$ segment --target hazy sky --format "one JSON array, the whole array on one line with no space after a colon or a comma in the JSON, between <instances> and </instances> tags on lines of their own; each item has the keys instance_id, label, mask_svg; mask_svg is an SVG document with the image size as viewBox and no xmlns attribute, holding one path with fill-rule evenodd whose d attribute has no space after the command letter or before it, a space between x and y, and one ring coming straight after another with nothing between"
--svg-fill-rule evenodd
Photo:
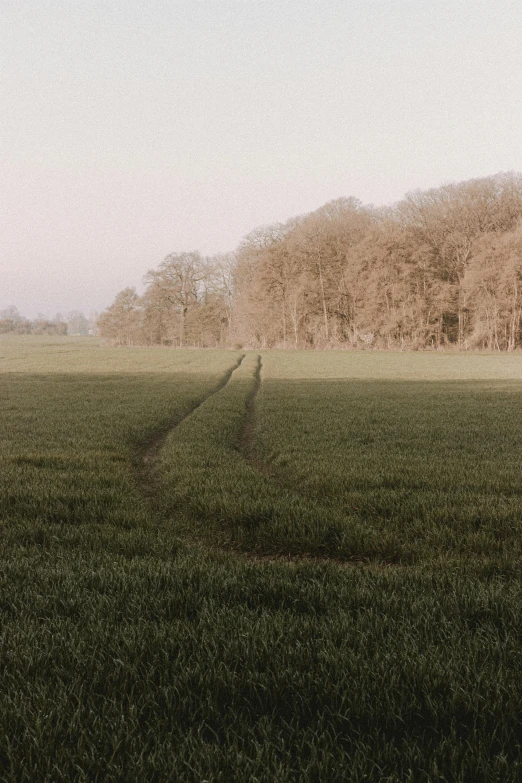
<instances>
[{"instance_id":1,"label":"hazy sky","mask_svg":"<svg viewBox=\"0 0 522 783\"><path fill-rule=\"evenodd\" d=\"M199 249L206 254L230 250L254 227L315 209L332 198L351 195L375 204L397 201L409 190L510 170L522 170L522 4L517 0L165 0L0 0L0 135L2 171L0 190L0 309L12 303L25 315L105 308L126 285L141 286L142 276L170 251Z\"/></svg>"}]
</instances>

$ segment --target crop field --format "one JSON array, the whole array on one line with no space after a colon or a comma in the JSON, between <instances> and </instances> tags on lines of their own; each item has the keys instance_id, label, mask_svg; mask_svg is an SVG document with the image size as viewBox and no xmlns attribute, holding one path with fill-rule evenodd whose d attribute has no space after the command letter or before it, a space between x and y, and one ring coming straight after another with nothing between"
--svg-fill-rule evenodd
<instances>
[{"instance_id":1,"label":"crop field","mask_svg":"<svg viewBox=\"0 0 522 783\"><path fill-rule=\"evenodd\" d=\"M5 337L0 338L0 782L176 781L193 783L374 782L404 783L522 781L522 355L476 354L275 351L271 352L106 348L92 338Z\"/></svg>"}]
</instances>

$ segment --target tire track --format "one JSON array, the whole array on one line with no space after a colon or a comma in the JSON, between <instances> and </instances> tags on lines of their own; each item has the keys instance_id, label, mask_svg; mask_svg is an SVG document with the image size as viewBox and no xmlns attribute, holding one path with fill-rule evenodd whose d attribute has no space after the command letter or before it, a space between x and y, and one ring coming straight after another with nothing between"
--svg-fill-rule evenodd
<instances>
[{"instance_id":1,"label":"tire track","mask_svg":"<svg viewBox=\"0 0 522 783\"><path fill-rule=\"evenodd\" d=\"M141 445L137 450L135 457L134 469L136 482L143 495L151 499L155 496L157 488L157 481L153 471L158 455L171 432L190 416L210 398L226 387L235 371L240 367L246 355L244 353L237 361L222 377L215 387L202 397L196 399L186 412L173 418L162 427L152 433Z\"/></svg>"},{"instance_id":2,"label":"tire track","mask_svg":"<svg viewBox=\"0 0 522 783\"><path fill-rule=\"evenodd\" d=\"M261 386L261 381L262 359L260 353L257 356L257 364L253 378L254 381L253 386L245 401L245 412L238 446L238 450L245 460L261 471L261 465L257 466L253 451L253 445L255 425L255 401Z\"/></svg>"},{"instance_id":3,"label":"tire track","mask_svg":"<svg viewBox=\"0 0 522 783\"><path fill-rule=\"evenodd\" d=\"M177 416L160 428L152 433L136 452L135 461L135 478L142 495L150 500L152 513L164 516L162 512L155 502L159 497L159 478L155 469L159 454L169 435L204 404L227 386L247 355L243 354L210 391L193 402L185 413ZM295 484L287 488L275 473L255 452L255 408L256 398L261 387L262 356L258 354L255 370L251 378L253 382L248 394L244 398L244 413L236 448L237 452L241 459L272 485L296 493ZM220 545L210 541L200 542L210 551L232 554L250 563L281 563L290 564L331 562L343 568L360 564L368 565L365 558L353 557L346 559L330 554L315 554L304 551L300 553L268 552L264 553ZM381 567L391 565L391 563L381 563Z\"/></svg>"},{"instance_id":4,"label":"tire track","mask_svg":"<svg viewBox=\"0 0 522 783\"><path fill-rule=\"evenodd\" d=\"M249 394L245 406L246 410L242 432L239 442L238 450L245 461L261 475L282 489L288 491L295 492L296 486L295 480L290 476L284 477L277 473L271 465L267 462L256 452L254 443L255 437L255 404L256 398L261 386L262 357L258 353L257 360L258 364L254 376L254 384L253 388Z\"/></svg>"},{"instance_id":5,"label":"tire track","mask_svg":"<svg viewBox=\"0 0 522 783\"><path fill-rule=\"evenodd\" d=\"M238 450L245 461L260 474L275 484L285 489L295 490L295 482L289 481L285 483L281 479L261 457L256 453L254 441L255 437L255 406L256 398L261 387L262 356L258 353L257 360L257 365L254 377L254 385L246 400L245 407L245 415Z\"/></svg>"},{"instance_id":6,"label":"tire track","mask_svg":"<svg viewBox=\"0 0 522 783\"><path fill-rule=\"evenodd\" d=\"M255 448L255 408L256 398L261 387L262 356L258 354L253 386L245 401L245 412L241 434L237 449L242 459L271 485L294 495L299 495L295 479L290 476L283 476L277 473L271 465L265 461ZM250 563L283 563L288 565L333 563L340 568L352 568L356 566L373 567L379 570L390 568L408 568L406 564L385 559L380 562L369 562L367 556L352 555L348 557L340 557L333 553L315 553L305 552L292 554L286 553L263 553L219 547L218 551L230 552ZM321 502L311 501L315 508L327 516L330 512Z\"/></svg>"}]
</instances>

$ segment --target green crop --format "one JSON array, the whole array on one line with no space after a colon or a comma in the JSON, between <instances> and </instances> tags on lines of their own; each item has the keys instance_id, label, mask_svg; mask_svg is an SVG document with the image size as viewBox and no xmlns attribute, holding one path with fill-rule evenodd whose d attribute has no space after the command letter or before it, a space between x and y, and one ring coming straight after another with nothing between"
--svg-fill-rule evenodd
<instances>
[{"instance_id":1,"label":"green crop","mask_svg":"<svg viewBox=\"0 0 522 783\"><path fill-rule=\"evenodd\" d=\"M0 782L50 781L267 781L514 782L522 779L522 578L520 542L522 364L518 355L275 352L257 353L100 348L93 339L0 338L0 586Z\"/></svg>"}]
</instances>

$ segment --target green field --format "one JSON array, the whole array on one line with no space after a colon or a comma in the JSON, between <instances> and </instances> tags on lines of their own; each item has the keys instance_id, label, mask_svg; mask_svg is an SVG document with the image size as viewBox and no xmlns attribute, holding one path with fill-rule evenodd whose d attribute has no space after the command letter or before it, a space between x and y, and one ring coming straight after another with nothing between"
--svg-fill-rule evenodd
<instances>
[{"instance_id":1,"label":"green field","mask_svg":"<svg viewBox=\"0 0 522 783\"><path fill-rule=\"evenodd\" d=\"M6 337L0 339L0 475L1 591L0 782L50 781L339 782L522 781L522 355L512 354L191 351L101 348L95 339Z\"/></svg>"}]
</instances>

